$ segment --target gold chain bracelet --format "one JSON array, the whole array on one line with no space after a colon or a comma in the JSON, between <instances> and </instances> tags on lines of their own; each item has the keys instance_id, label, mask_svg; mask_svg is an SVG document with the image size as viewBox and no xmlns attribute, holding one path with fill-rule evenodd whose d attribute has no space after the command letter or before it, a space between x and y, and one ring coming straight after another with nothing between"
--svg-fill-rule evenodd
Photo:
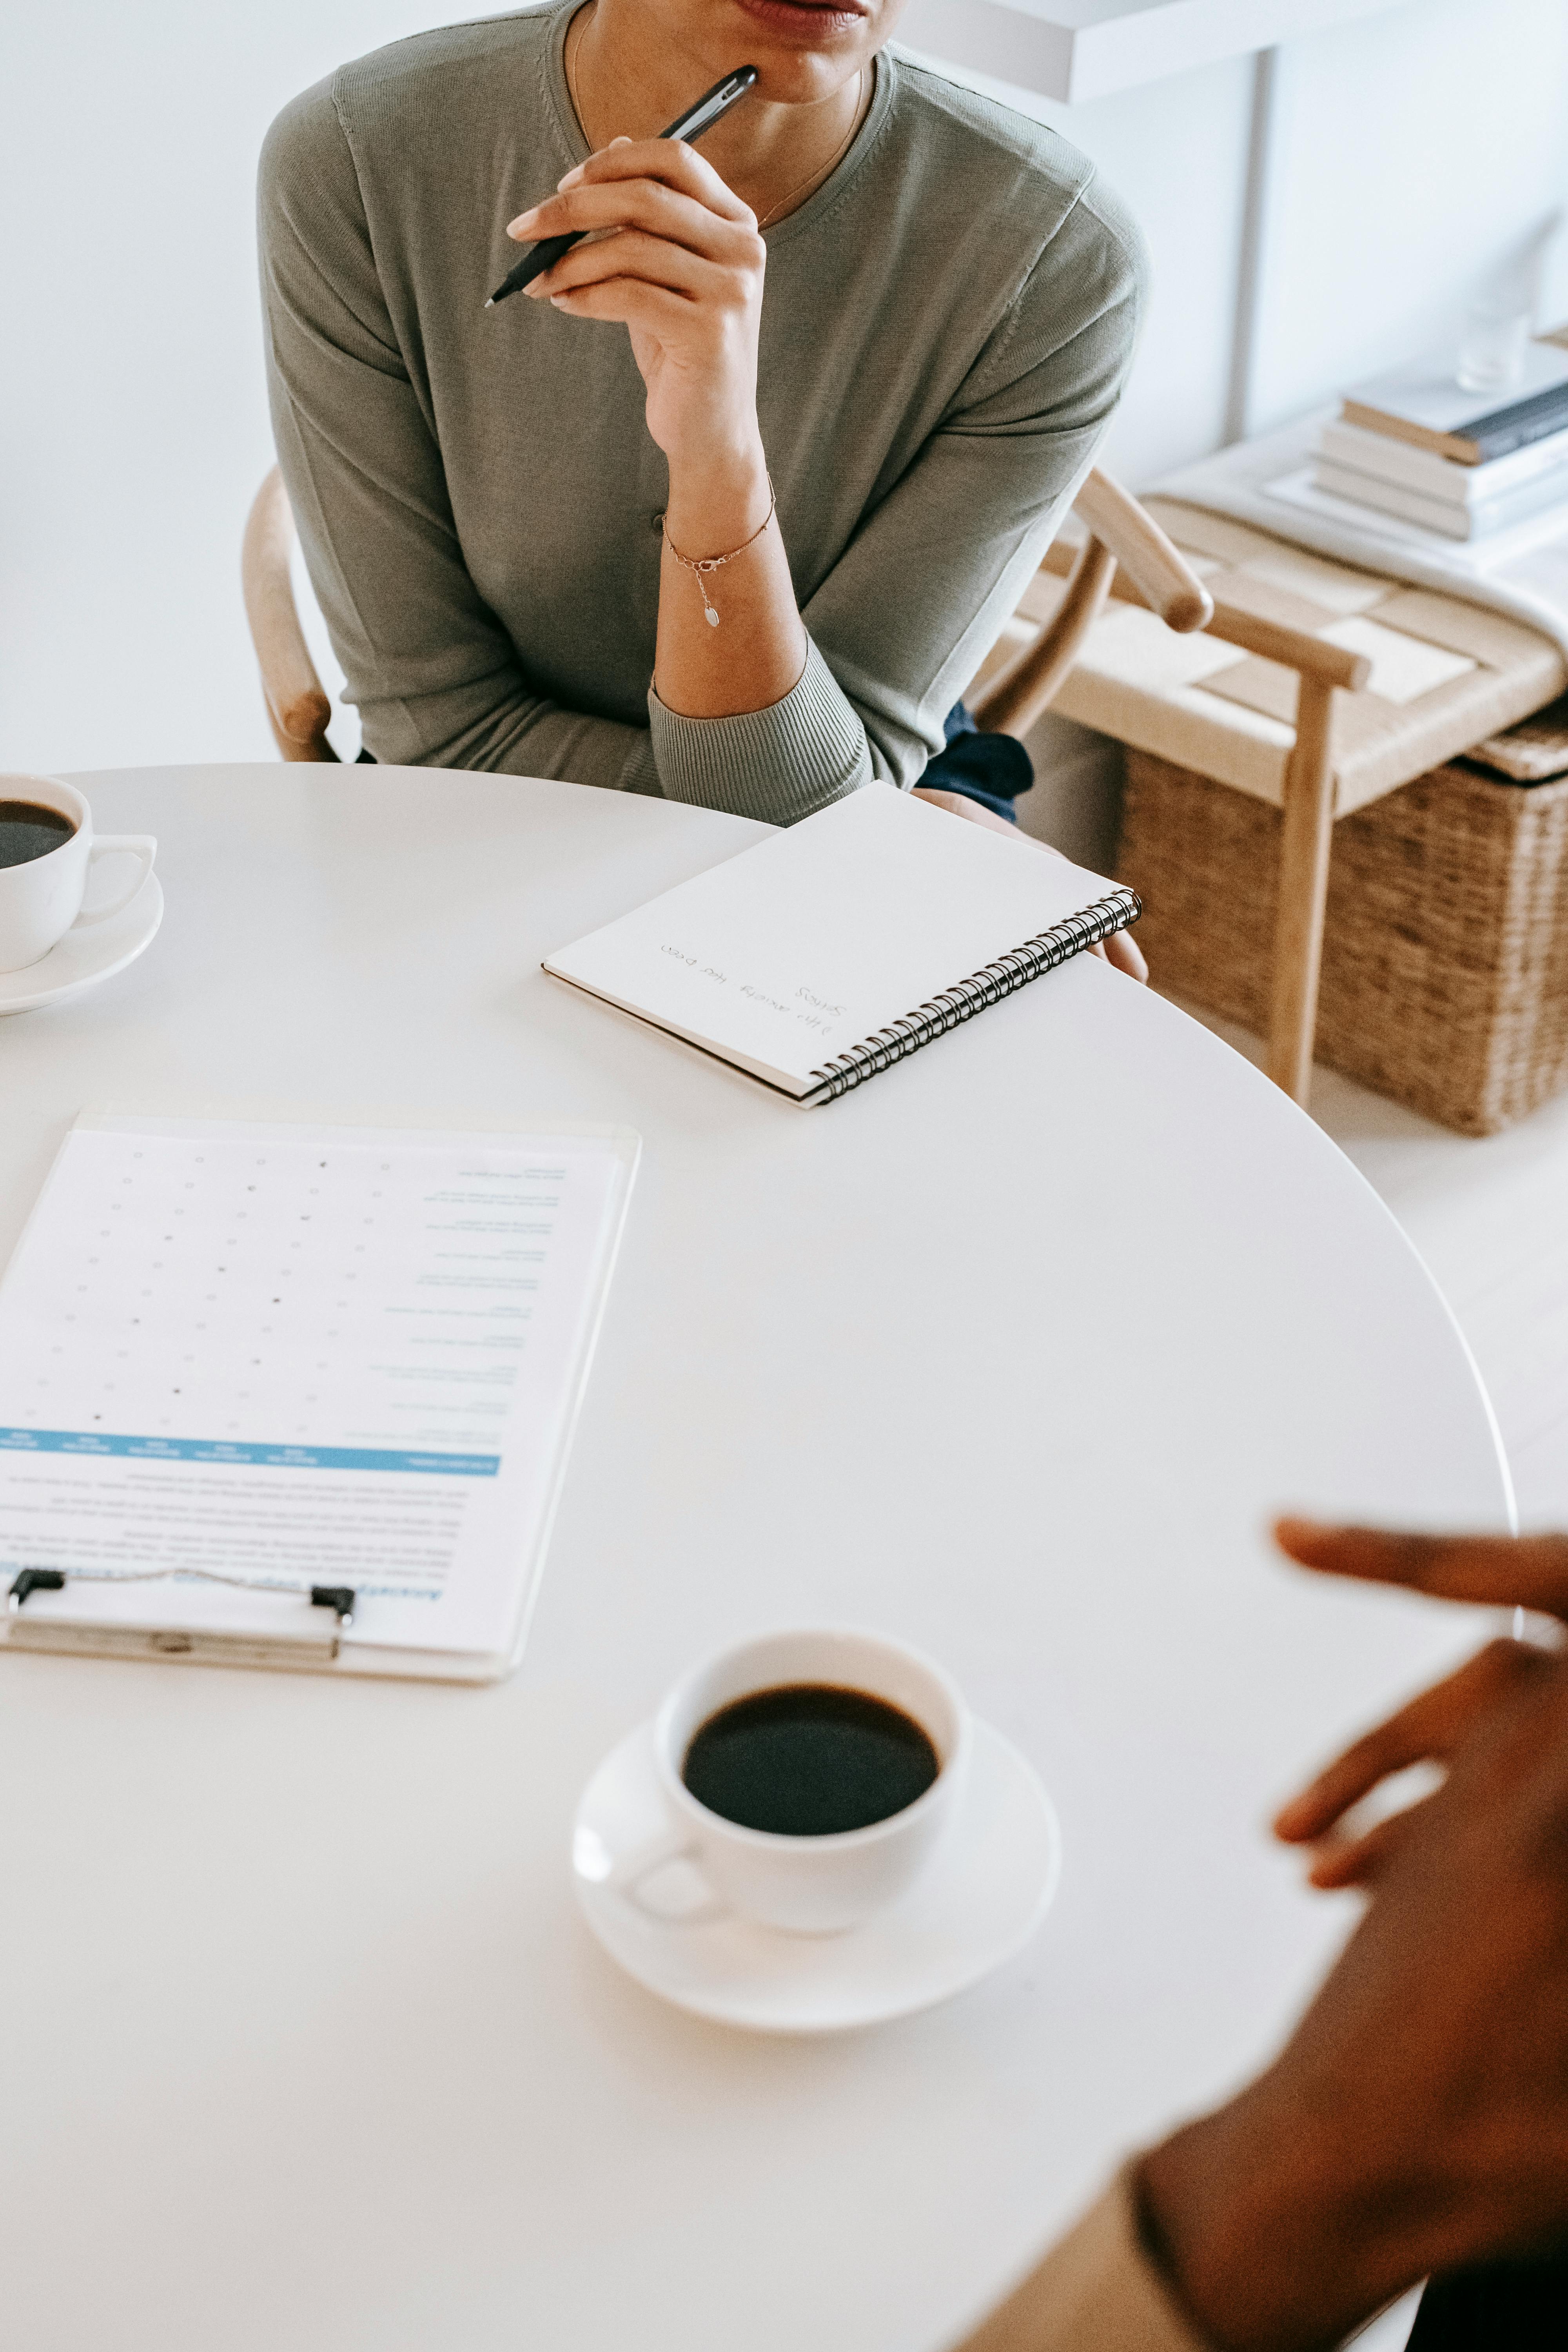
<instances>
[{"instance_id":1,"label":"gold chain bracelet","mask_svg":"<svg viewBox=\"0 0 1568 2352\"><path fill-rule=\"evenodd\" d=\"M770 507L763 522L745 542L724 554L706 559L693 559L679 552L669 539L664 515L660 514L659 522L665 543L676 563L694 574L701 594L708 625L714 627L719 625L721 615L709 598L704 575L722 568L757 541L768 529L776 509L776 494L769 476L768 479L770 493Z\"/></svg>"}]
</instances>

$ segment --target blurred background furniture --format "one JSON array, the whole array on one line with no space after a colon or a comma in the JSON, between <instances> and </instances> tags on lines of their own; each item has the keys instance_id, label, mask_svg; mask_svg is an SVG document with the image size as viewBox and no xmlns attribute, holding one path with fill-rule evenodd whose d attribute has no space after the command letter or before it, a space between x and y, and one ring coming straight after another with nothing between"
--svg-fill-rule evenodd
<instances>
[{"instance_id":1,"label":"blurred background furniture","mask_svg":"<svg viewBox=\"0 0 1568 2352\"><path fill-rule=\"evenodd\" d=\"M1335 786L1335 697L1367 686L1372 666L1364 650L1301 625L1301 613L1285 597L1253 594L1201 551L1195 563L1179 548L1157 514L1098 470L1089 475L1075 508L1080 540L1058 539L968 699L980 726L1024 735L1048 705L1126 740L1121 729L1107 722L1103 695L1085 695L1082 680L1096 678L1110 647L1111 677L1163 679L1178 697L1186 680L1232 667L1281 679L1297 723L1285 730L1273 779L1284 818L1271 853L1275 873L1268 950L1268 1072L1278 1084L1304 1105L1310 1086ZM1145 881L1158 894L1167 877L1150 865Z\"/></svg>"},{"instance_id":2,"label":"blurred background furniture","mask_svg":"<svg viewBox=\"0 0 1568 2352\"><path fill-rule=\"evenodd\" d=\"M1568 661L1552 640L1502 613L1312 553L1248 525L1158 496L1144 509L1215 599L1217 617L1204 631L1178 637L1142 613L1112 608L1093 620L1052 707L1128 747L1128 782L1116 870L1146 901L1141 936L1157 985L1268 1034L1270 1073L1301 1102L1308 1098L1320 970L1325 995L1322 1059L1462 1132L1491 1132L1568 1082L1568 972L1553 941L1568 913L1557 847L1556 787L1526 792L1444 764L1544 706L1568 684ZM1070 600L1075 549L1058 541L1021 604L1014 641L1048 630ZM1354 657L1328 738L1321 685L1304 700L1302 652ZM1331 827L1353 821L1345 874L1331 875Z\"/></svg>"},{"instance_id":3,"label":"blurred background furniture","mask_svg":"<svg viewBox=\"0 0 1568 2352\"><path fill-rule=\"evenodd\" d=\"M1316 1059L1460 1134L1489 1135L1523 1117L1568 1084L1568 779L1524 789L1465 761L1442 765L1339 821L1329 870ZM1128 756L1120 872L1147 896L1139 934L1158 985L1258 1033L1266 1027L1281 812L1256 797L1136 751Z\"/></svg>"}]
</instances>

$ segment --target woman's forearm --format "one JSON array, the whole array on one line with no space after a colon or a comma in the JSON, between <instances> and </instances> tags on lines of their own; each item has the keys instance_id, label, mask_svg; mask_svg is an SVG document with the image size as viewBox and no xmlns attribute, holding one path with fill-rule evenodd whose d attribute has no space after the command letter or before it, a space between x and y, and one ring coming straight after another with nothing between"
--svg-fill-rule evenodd
<instances>
[{"instance_id":1,"label":"woman's forearm","mask_svg":"<svg viewBox=\"0 0 1568 2352\"><path fill-rule=\"evenodd\" d=\"M564 177L555 195L510 224L512 236L527 239L569 231L598 231L527 288L527 296L587 320L625 322L647 390L646 420L669 467L654 688L665 709L689 719L715 719L758 712L782 701L803 677L807 647L771 494L756 409L757 342L766 253L755 217L697 153L678 142L616 141ZM704 562L720 567L700 574L689 567Z\"/></svg>"},{"instance_id":2,"label":"woman's forearm","mask_svg":"<svg viewBox=\"0 0 1568 2352\"><path fill-rule=\"evenodd\" d=\"M782 701L799 681L805 665L806 642L776 515L770 515L772 495L760 439L722 464L672 465L661 573L655 688L666 708L686 717L716 718L756 711ZM731 556L714 571L697 574L679 562L674 551L693 561Z\"/></svg>"}]
</instances>

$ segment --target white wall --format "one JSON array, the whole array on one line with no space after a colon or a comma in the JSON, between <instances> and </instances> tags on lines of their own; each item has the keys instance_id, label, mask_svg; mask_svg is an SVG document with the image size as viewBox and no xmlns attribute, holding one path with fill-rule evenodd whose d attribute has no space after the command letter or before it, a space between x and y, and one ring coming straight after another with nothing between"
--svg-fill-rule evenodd
<instances>
[{"instance_id":1,"label":"white wall","mask_svg":"<svg viewBox=\"0 0 1568 2352\"><path fill-rule=\"evenodd\" d=\"M1534 228L1568 202L1568 8L1562 0L1419 0L1419 4L1292 45L1282 56L1278 190L1259 348L1258 426L1279 423L1340 386L1453 336L1466 299L1498 273ZM1568 234L1556 238L1542 294L1542 326L1568 321Z\"/></svg>"},{"instance_id":2,"label":"white wall","mask_svg":"<svg viewBox=\"0 0 1568 2352\"><path fill-rule=\"evenodd\" d=\"M0 767L53 767L272 757L237 584L239 537L249 499L271 459L261 361L253 224L255 158L267 124L288 98L346 58L459 12L430 0L16 0L0 11Z\"/></svg>"},{"instance_id":3,"label":"white wall","mask_svg":"<svg viewBox=\"0 0 1568 2352\"><path fill-rule=\"evenodd\" d=\"M4 10L0 58L0 767L69 767L270 755L237 591L237 540L248 499L269 460L252 254L251 191L256 151L267 121L287 97L344 58L460 11L408 0L36 0ZM1257 379L1259 424L1274 421L1448 331L1468 288L1568 195L1568 10L1562 0L1415 0L1413 5L1292 44L1282 58L1279 122L1279 196L1272 223ZM1223 432L1251 115L1252 69L1239 59L1074 109L1024 100L1095 156L1142 219L1156 259L1157 290L1138 375L1118 425L1110 461L1133 483L1218 444ZM1568 255L1560 247L1550 306L1568 319Z\"/></svg>"},{"instance_id":4,"label":"white wall","mask_svg":"<svg viewBox=\"0 0 1568 2352\"><path fill-rule=\"evenodd\" d=\"M1140 220L1151 249L1154 289L1134 383L1113 430L1106 462L1134 484L1219 445L1226 396L1247 176L1254 71L1251 58L1240 58L1075 107L1005 93L1089 153Z\"/></svg>"},{"instance_id":5,"label":"white wall","mask_svg":"<svg viewBox=\"0 0 1568 2352\"><path fill-rule=\"evenodd\" d=\"M1296 40L1280 51L1252 427L1260 432L1331 396L1343 384L1456 336L1465 303L1568 198L1568 8L1562 0L1413 0L1411 5ZM1251 59L1237 59L1074 108L966 75L1060 131L1091 154L1142 220L1154 256L1154 297L1140 367L1115 427L1107 463L1136 485L1223 442L1255 78ZM1568 321L1568 232L1552 247L1542 299L1542 325Z\"/></svg>"}]
</instances>

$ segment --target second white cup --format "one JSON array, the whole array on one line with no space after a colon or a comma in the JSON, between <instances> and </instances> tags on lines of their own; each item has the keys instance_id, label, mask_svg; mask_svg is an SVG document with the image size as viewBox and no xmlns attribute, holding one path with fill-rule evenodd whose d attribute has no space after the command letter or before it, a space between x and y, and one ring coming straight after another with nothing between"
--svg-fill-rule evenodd
<instances>
[{"instance_id":1,"label":"second white cup","mask_svg":"<svg viewBox=\"0 0 1568 2352\"><path fill-rule=\"evenodd\" d=\"M153 835L94 835L90 808L83 793L63 780L27 774L0 773L0 800L47 810L65 819L70 827L56 845L20 863L0 866L0 973L16 972L38 961L73 929L83 929L103 923L121 911L139 891L152 871L157 845ZM111 856L132 861L124 887L106 903L82 912L90 867Z\"/></svg>"}]
</instances>

